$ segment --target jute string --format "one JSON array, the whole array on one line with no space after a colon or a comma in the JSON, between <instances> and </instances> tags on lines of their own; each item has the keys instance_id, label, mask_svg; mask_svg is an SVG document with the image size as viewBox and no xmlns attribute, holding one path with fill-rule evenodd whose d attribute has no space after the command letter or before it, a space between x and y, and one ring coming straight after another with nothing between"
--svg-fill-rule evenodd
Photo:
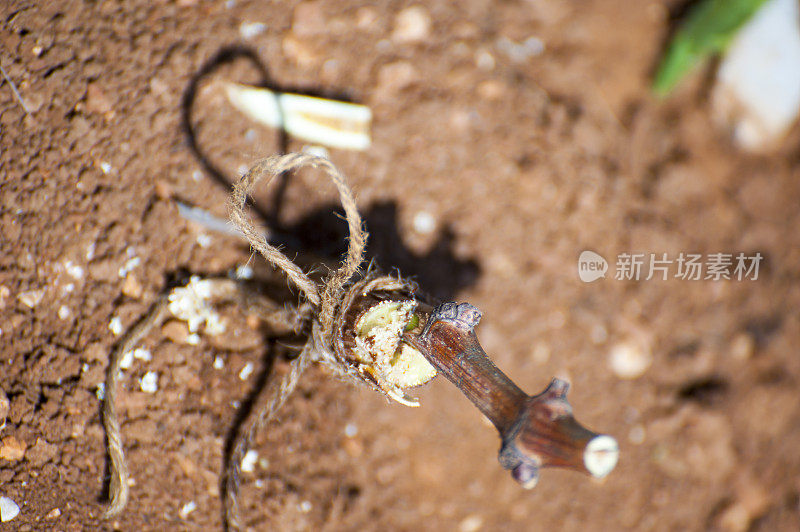
<instances>
[{"instance_id":1,"label":"jute string","mask_svg":"<svg viewBox=\"0 0 800 532\"><path fill-rule=\"evenodd\" d=\"M231 220L242 232L252 247L276 267L285 272L291 282L298 287L306 301L297 310L297 330L308 330L308 339L299 356L292 360L288 371L277 386L273 386L251 423L238 439L225 470L224 487L224 515L227 527L234 530L241 529L238 504L239 481L242 460L259 430L269 423L294 389L302 373L311 362L320 362L333 369L336 374L352 378L380 391L376 384L366 379L344 359L341 340L336 333L343 326L346 309L357 296L375 290L407 290L410 286L401 279L370 273L363 277L357 275L363 259L367 236L353 196L344 177L328 159L307 154L295 153L282 156L274 156L256 163L235 185L230 204ZM253 223L246 210L247 197L262 179L267 178L267 183L282 173L298 169L304 165L322 170L336 186L345 212L349 230L348 252L341 267L331 272L323 282L317 283L277 248L269 244L261 231ZM121 358L156 324L166 317L167 297L162 297L147 316L130 331L111 354L107 376L103 413L110 459L110 504L105 517L117 515L125 507L129 495L127 467L125 463L119 422L115 405Z\"/></svg>"}]
</instances>

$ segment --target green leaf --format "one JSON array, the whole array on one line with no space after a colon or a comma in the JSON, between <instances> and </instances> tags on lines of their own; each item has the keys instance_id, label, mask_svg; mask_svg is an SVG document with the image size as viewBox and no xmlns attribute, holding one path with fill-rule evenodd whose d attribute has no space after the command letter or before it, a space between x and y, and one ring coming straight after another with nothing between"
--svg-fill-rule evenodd
<instances>
[{"instance_id":1,"label":"green leaf","mask_svg":"<svg viewBox=\"0 0 800 532\"><path fill-rule=\"evenodd\" d=\"M667 95L688 72L701 62L713 54L723 53L739 29L750 19L766 0L700 0L690 11L671 41L657 71L652 88L657 95L663 97Z\"/></svg>"}]
</instances>

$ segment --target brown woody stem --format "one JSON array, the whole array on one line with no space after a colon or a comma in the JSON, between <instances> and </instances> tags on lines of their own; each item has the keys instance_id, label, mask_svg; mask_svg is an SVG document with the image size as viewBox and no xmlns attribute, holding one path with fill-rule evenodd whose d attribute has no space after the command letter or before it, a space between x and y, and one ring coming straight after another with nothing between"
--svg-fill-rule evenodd
<instances>
[{"instance_id":1,"label":"brown woody stem","mask_svg":"<svg viewBox=\"0 0 800 532\"><path fill-rule=\"evenodd\" d=\"M502 466L512 471L512 476L526 488L531 488L536 484L540 467L555 466L586 472L596 477L604 477L615 467L619 452L617 442L610 436L597 434L581 426L574 418L566 396L569 385L564 380L554 379L542 393L532 396L526 394L492 363L481 346L473 329L481 318L480 310L468 304L445 303L432 310L423 330L418 334L408 334L405 339L413 345L449 380L460 389L497 428L502 442L498 458Z\"/></svg>"}]
</instances>

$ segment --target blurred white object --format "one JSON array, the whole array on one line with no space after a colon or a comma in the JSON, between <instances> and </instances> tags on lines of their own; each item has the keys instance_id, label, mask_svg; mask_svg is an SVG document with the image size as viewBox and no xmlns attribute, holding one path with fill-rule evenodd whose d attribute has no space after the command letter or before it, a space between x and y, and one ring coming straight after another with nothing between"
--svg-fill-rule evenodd
<instances>
[{"instance_id":1,"label":"blurred white object","mask_svg":"<svg viewBox=\"0 0 800 532\"><path fill-rule=\"evenodd\" d=\"M2 496L0 499L0 521L5 523L12 520L20 513L20 509L16 502L6 496Z\"/></svg>"},{"instance_id":2,"label":"blurred white object","mask_svg":"<svg viewBox=\"0 0 800 532\"><path fill-rule=\"evenodd\" d=\"M239 110L253 119L271 127L282 128L291 135L314 143L336 148L355 150L365 150L371 143L369 129L372 117L371 110L366 106L339 101L287 93L276 93L267 89L226 82L224 86L229 101Z\"/></svg>"},{"instance_id":3,"label":"blurred white object","mask_svg":"<svg viewBox=\"0 0 800 532\"><path fill-rule=\"evenodd\" d=\"M734 38L719 68L717 82L712 95L712 103L715 120L732 131L735 143L744 149L756 151L765 149L777 142L790 128L800 112L800 6L797 0L768 0Z\"/></svg>"}]
</instances>

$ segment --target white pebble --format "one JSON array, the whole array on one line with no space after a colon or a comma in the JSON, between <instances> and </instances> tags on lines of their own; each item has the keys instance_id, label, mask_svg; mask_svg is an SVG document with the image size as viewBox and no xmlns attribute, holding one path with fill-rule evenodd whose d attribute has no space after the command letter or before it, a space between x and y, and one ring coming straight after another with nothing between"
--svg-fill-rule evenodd
<instances>
[{"instance_id":1,"label":"white pebble","mask_svg":"<svg viewBox=\"0 0 800 532\"><path fill-rule=\"evenodd\" d=\"M490 71L494 69L496 62L494 57L491 53L486 50L481 50L476 53L475 59L476 65L479 69L486 71Z\"/></svg>"},{"instance_id":2,"label":"white pebble","mask_svg":"<svg viewBox=\"0 0 800 532\"><path fill-rule=\"evenodd\" d=\"M187 345L199 345L200 341L200 336L196 333L192 333L188 335L187 335L184 341Z\"/></svg>"},{"instance_id":3,"label":"white pebble","mask_svg":"<svg viewBox=\"0 0 800 532\"><path fill-rule=\"evenodd\" d=\"M141 264L141 257L133 257L128 260L118 271L118 276L123 279L127 274Z\"/></svg>"},{"instance_id":4,"label":"white pebble","mask_svg":"<svg viewBox=\"0 0 800 532\"><path fill-rule=\"evenodd\" d=\"M247 280L252 279L254 274L253 270L251 266L244 264L246 265L241 265L237 267L234 274L237 279L243 280Z\"/></svg>"},{"instance_id":5,"label":"white pebble","mask_svg":"<svg viewBox=\"0 0 800 532\"><path fill-rule=\"evenodd\" d=\"M544 50L544 45L542 41L535 37L530 37L522 43L517 43L505 37L501 37L496 41L497 48L508 56L513 62L522 63L534 56L540 55Z\"/></svg>"},{"instance_id":6,"label":"white pebble","mask_svg":"<svg viewBox=\"0 0 800 532\"><path fill-rule=\"evenodd\" d=\"M110 321L108 327L111 332L116 336L119 336L123 331L123 326L120 318L115 316Z\"/></svg>"},{"instance_id":7,"label":"white pebble","mask_svg":"<svg viewBox=\"0 0 800 532\"><path fill-rule=\"evenodd\" d=\"M477 532L483 525L483 518L478 515L470 515L461 521L459 525L459 532Z\"/></svg>"},{"instance_id":8,"label":"white pebble","mask_svg":"<svg viewBox=\"0 0 800 532\"><path fill-rule=\"evenodd\" d=\"M241 469L243 472L252 473L254 470L258 459L258 455L257 451L251 449L247 451L241 462Z\"/></svg>"},{"instance_id":9,"label":"white pebble","mask_svg":"<svg viewBox=\"0 0 800 532\"><path fill-rule=\"evenodd\" d=\"M643 375L651 365L652 361L652 355L645 346L630 342L626 342L615 345L611 350L609 356L609 363L612 370L618 377L625 379L634 379Z\"/></svg>"},{"instance_id":10,"label":"white pebble","mask_svg":"<svg viewBox=\"0 0 800 532\"><path fill-rule=\"evenodd\" d=\"M74 285L73 283L69 283L63 287L63 292L66 293L70 293L74 291Z\"/></svg>"},{"instance_id":11,"label":"white pebble","mask_svg":"<svg viewBox=\"0 0 800 532\"><path fill-rule=\"evenodd\" d=\"M303 501L298 505L299 510L303 513L308 513L312 510L312 506L311 502L307 501Z\"/></svg>"},{"instance_id":12,"label":"white pebble","mask_svg":"<svg viewBox=\"0 0 800 532\"><path fill-rule=\"evenodd\" d=\"M71 314L69 308L64 305L61 305L58 311L58 317L63 320L66 320L70 315Z\"/></svg>"},{"instance_id":13,"label":"white pebble","mask_svg":"<svg viewBox=\"0 0 800 532\"><path fill-rule=\"evenodd\" d=\"M347 437L351 438L357 435L358 431L358 426L353 423L348 423L345 427L344 432Z\"/></svg>"},{"instance_id":14,"label":"white pebble","mask_svg":"<svg viewBox=\"0 0 800 532\"><path fill-rule=\"evenodd\" d=\"M147 393L155 393L158 389L158 374L153 371L149 371L143 375L140 382L140 386L141 390Z\"/></svg>"},{"instance_id":15,"label":"white pebble","mask_svg":"<svg viewBox=\"0 0 800 532\"><path fill-rule=\"evenodd\" d=\"M202 180L203 176L203 173L199 170L194 170L191 176L194 181L198 181Z\"/></svg>"},{"instance_id":16,"label":"white pebble","mask_svg":"<svg viewBox=\"0 0 800 532\"><path fill-rule=\"evenodd\" d=\"M3 495L0 499L0 522L7 522L12 520L20 513L20 509L18 505L11 499Z\"/></svg>"},{"instance_id":17,"label":"white pebble","mask_svg":"<svg viewBox=\"0 0 800 532\"><path fill-rule=\"evenodd\" d=\"M239 378L243 381L247 380L252 373L253 373L254 367L252 363L251 362L247 362L240 372L239 374Z\"/></svg>"},{"instance_id":18,"label":"white pebble","mask_svg":"<svg viewBox=\"0 0 800 532\"><path fill-rule=\"evenodd\" d=\"M140 360L147 362L151 361L152 357L150 350L143 348L137 348L133 350L133 357Z\"/></svg>"},{"instance_id":19,"label":"white pebble","mask_svg":"<svg viewBox=\"0 0 800 532\"><path fill-rule=\"evenodd\" d=\"M436 221L433 215L425 211L420 211L414 217L413 222L414 230L421 234L430 234L435 229Z\"/></svg>"},{"instance_id":20,"label":"white pebble","mask_svg":"<svg viewBox=\"0 0 800 532\"><path fill-rule=\"evenodd\" d=\"M122 369L129 369L132 365L134 357L132 351L126 351L122 356L119 366Z\"/></svg>"},{"instance_id":21,"label":"white pebble","mask_svg":"<svg viewBox=\"0 0 800 532\"><path fill-rule=\"evenodd\" d=\"M206 248L211 245L212 241L212 238L208 235L204 233L201 233L197 235L196 241L200 247L205 248Z\"/></svg>"},{"instance_id":22,"label":"white pebble","mask_svg":"<svg viewBox=\"0 0 800 532\"><path fill-rule=\"evenodd\" d=\"M71 261L66 261L64 264L64 268L67 274L74 278L75 280L79 280L83 278L84 274L84 269L80 266L75 264Z\"/></svg>"},{"instance_id":23,"label":"white pebble","mask_svg":"<svg viewBox=\"0 0 800 532\"><path fill-rule=\"evenodd\" d=\"M213 364L214 369L220 370L224 368L224 361L221 356L216 355Z\"/></svg>"},{"instance_id":24,"label":"white pebble","mask_svg":"<svg viewBox=\"0 0 800 532\"><path fill-rule=\"evenodd\" d=\"M265 31L267 27L264 23L258 22L242 22L239 27L239 33L242 39L248 40L253 38L259 35Z\"/></svg>"},{"instance_id":25,"label":"white pebble","mask_svg":"<svg viewBox=\"0 0 800 532\"><path fill-rule=\"evenodd\" d=\"M95 394L98 400L103 401L105 397L105 383L101 382L102 383L98 383L96 387Z\"/></svg>"},{"instance_id":26,"label":"white pebble","mask_svg":"<svg viewBox=\"0 0 800 532\"><path fill-rule=\"evenodd\" d=\"M44 290L32 290L23 292L18 295L17 299L26 306L30 308L35 308L41 301L44 295Z\"/></svg>"},{"instance_id":27,"label":"white pebble","mask_svg":"<svg viewBox=\"0 0 800 532\"><path fill-rule=\"evenodd\" d=\"M392 33L392 39L398 42L416 42L425 40L430 35L432 23L430 16L426 10L419 6L413 6L403 10L396 16L395 21L394 29Z\"/></svg>"},{"instance_id":28,"label":"white pebble","mask_svg":"<svg viewBox=\"0 0 800 532\"><path fill-rule=\"evenodd\" d=\"M100 165L101 171L105 174L109 174L113 168L111 164L107 162L104 161L100 163Z\"/></svg>"},{"instance_id":29,"label":"white pebble","mask_svg":"<svg viewBox=\"0 0 800 532\"><path fill-rule=\"evenodd\" d=\"M187 516L196 510L197 506L194 501L190 501L182 506L182 507L179 511L179 517L182 519L186 519Z\"/></svg>"}]
</instances>

